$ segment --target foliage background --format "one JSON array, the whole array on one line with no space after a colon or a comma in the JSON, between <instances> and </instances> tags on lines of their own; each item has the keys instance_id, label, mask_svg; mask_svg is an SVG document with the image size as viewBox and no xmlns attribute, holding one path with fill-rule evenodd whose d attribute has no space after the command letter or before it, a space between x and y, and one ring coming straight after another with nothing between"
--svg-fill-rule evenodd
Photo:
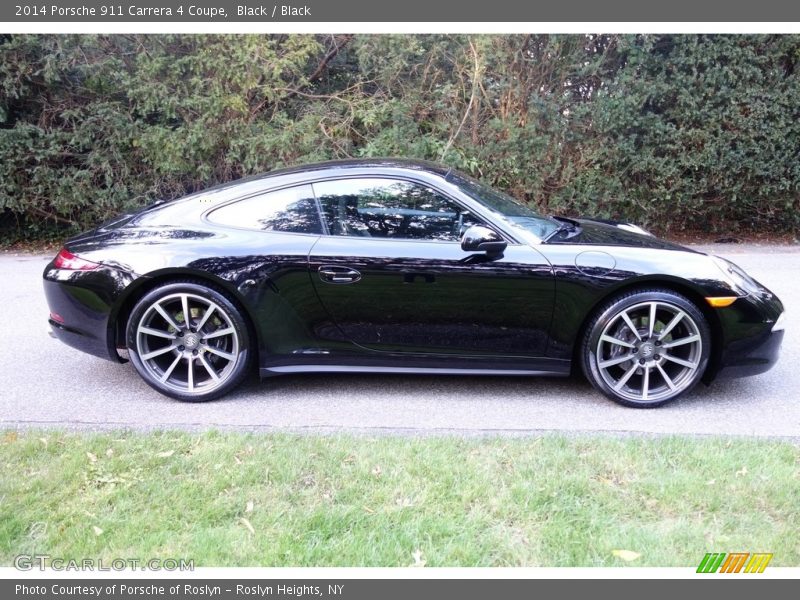
<instances>
[{"instance_id":1,"label":"foliage background","mask_svg":"<svg viewBox=\"0 0 800 600\"><path fill-rule=\"evenodd\" d=\"M253 35L221 36L181 35L4 35L0 37L0 204L3 241L61 235L130 208L281 166L333 158L373 156L416 157L444 162L469 172L548 213L584 214L635 221L663 234L683 231L796 233L800 220L800 83L797 72L800 36L790 35L518 35L488 36Z\"/></svg>"}]
</instances>

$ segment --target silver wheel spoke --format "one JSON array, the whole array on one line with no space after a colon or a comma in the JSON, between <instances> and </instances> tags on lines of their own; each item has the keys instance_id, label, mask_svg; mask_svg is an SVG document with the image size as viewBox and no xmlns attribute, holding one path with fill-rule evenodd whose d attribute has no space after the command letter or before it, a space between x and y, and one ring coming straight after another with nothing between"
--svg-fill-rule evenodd
<instances>
[{"instance_id":1,"label":"silver wheel spoke","mask_svg":"<svg viewBox=\"0 0 800 600\"><path fill-rule=\"evenodd\" d=\"M608 335L602 335L600 339L602 341L632 349L636 347L633 344L613 337Z\"/></svg>"},{"instance_id":2,"label":"silver wheel spoke","mask_svg":"<svg viewBox=\"0 0 800 600\"><path fill-rule=\"evenodd\" d=\"M206 323L216 308L212 305L209 306L205 313L196 327L196 331L200 331Z\"/></svg>"},{"instance_id":3,"label":"silver wheel spoke","mask_svg":"<svg viewBox=\"0 0 800 600\"><path fill-rule=\"evenodd\" d=\"M623 376L614 386L614 389L617 391L621 390L622 388L633 375L639 366L635 363Z\"/></svg>"},{"instance_id":4,"label":"silver wheel spoke","mask_svg":"<svg viewBox=\"0 0 800 600\"><path fill-rule=\"evenodd\" d=\"M199 357L200 362L209 374L215 381L219 381L219 376L213 368L202 354L200 354Z\"/></svg>"},{"instance_id":5,"label":"silver wheel spoke","mask_svg":"<svg viewBox=\"0 0 800 600\"><path fill-rule=\"evenodd\" d=\"M149 360L153 358L174 350L177 346L171 345L147 353L142 355L141 354L141 359L145 361Z\"/></svg>"},{"instance_id":6,"label":"silver wheel spoke","mask_svg":"<svg viewBox=\"0 0 800 600\"><path fill-rule=\"evenodd\" d=\"M617 365L630 360L633 360L633 354L629 354L617 357L604 361L598 363L599 367L604 369L612 366Z\"/></svg>"},{"instance_id":7,"label":"silver wheel spoke","mask_svg":"<svg viewBox=\"0 0 800 600\"><path fill-rule=\"evenodd\" d=\"M666 383L671 390L675 390L676 387L673 381L666 372L661 365L657 363L656 366L659 372Z\"/></svg>"},{"instance_id":8,"label":"silver wheel spoke","mask_svg":"<svg viewBox=\"0 0 800 600\"><path fill-rule=\"evenodd\" d=\"M649 323L648 322L649 337L653 337L654 329L656 321L657 303L654 302L650 304Z\"/></svg>"},{"instance_id":9,"label":"silver wheel spoke","mask_svg":"<svg viewBox=\"0 0 800 600\"><path fill-rule=\"evenodd\" d=\"M143 326L139 326L138 333L143 334L149 335L166 339L176 339L176 335L167 331L155 329L149 327Z\"/></svg>"},{"instance_id":10,"label":"silver wheel spoke","mask_svg":"<svg viewBox=\"0 0 800 600\"><path fill-rule=\"evenodd\" d=\"M212 346L206 346L205 350L219 356L227 360L232 361L236 358L236 354L229 353L218 349Z\"/></svg>"},{"instance_id":11,"label":"silver wheel spoke","mask_svg":"<svg viewBox=\"0 0 800 600\"><path fill-rule=\"evenodd\" d=\"M647 366L644 371L643 377L642 390L642 399L647 400L649 395L650 379L650 375L651 367Z\"/></svg>"},{"instance_id":12,"label":"silver wheel spoke","mask_svg":"<svg viewBox=\"0 0 800 600\"><path fill-rule=\"evenodd\" d=\"M182 309L184 317L184 324L187 329L190 329L190 318L191 318L188 305L188 297L185 293L181 297Z\"/></svg>"},{"instance_id":13,"label":"silver wheel spoke","mask_svg":"<svg viewBox=\"0 0 800 600\"><path fill-rule=\"evenodd\" d=\"M180 331L181 329L180 325L163 309L160 304L157 303L152 306L164 319L165 321L177 331Z\"/></svg>"},{"instance_id":14,"label":"silver wheel spoke","mask_svg":"<svg viewBox=\"0 0 800 600\"><path fill-rule=\"evenodd\" d=\"M231 334L235 331L232 327L228 327L220 330L217 330L203 336L205 339L209 339L223 336Z\"/></svg>"},{"instance_id":15,"label":"silver wheel spoke","mask_svg":"<svg viewBox=\"0 0 800 600\"><path fill-rule=\"evenodd\" d=\"M688 368L693 369L697 368L697 364L665 353L663 356L665 359Z\"/></svg>"},{"instance_id":16,"label":"silver wheel spoke","mask_svg":"<svg viewBox=\"0 0 800 600\"><path fill-rule=\"evenodd\" d=\"M178 354L168 368L163 374L160 379L161 382L164 383L167 381L174 370L183 357L181 354Z\"/></svg>"},{"instance_id":17,"label":"silver wheel spoke","mask_svg":"<svg viewBox=\"0 0 800 600\"><path fill-rule=\"evenodd\" d=\"M662 348L670 348L691 343L696 342L700 340L700 336L696 334L690 336L662 344Z\"/></svg>"},{"instance_id":18,"label":"silver wheel spoke","mask_svg":"<svg viewBox=\"0 0 800 600\"><path fill-rule=\"evenodd\" d=\"M187 357L187 383L188 391L192 392L195 388L194 379L193 357Z\"/></svg>"},{"instance_id":19,"label":"silver wheel spoke","mask_svg":"<svg viewBox=\"0 0 800 600\"><path fill-rule=\"evenodd\" d=\"M638 328L635 326L627 312L628 311L622 311L621 316L624 321L631 331L636 337L640 341L642 340L641 336L638 331Z\"/></svg>"},{"instance_id":20,"label":"silver wheel spoke","mask_svg":"<svg viewBox=\"0 0 800 600\"><path fill-rule=\"evenodd\" d=\"M658 339L661 340L672 331L672 329L687 315L683 311L679 311L673 318L669 323L659 334Z\"/></svg>"}]
</instances>

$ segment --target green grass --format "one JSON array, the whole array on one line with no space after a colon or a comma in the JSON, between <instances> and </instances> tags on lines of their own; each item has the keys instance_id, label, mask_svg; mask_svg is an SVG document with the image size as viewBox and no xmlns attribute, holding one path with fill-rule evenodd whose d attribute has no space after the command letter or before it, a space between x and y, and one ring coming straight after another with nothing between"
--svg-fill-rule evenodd
<instances>
[{"instance_id":1,"label":"green grass","mask_svg":"<svg viewBox=\"0 0 800 600\"><path fill-rule=\"evenodd\" d=\"M200 434L115 432L99 434L8 431L0 435L0 564L9 565L17 554L42 553L64 558L188 558L198 566L406 566L422 560L428 566L618 566L696 566L707 551L774 552L773 565L800 565L800 448L788 442L711 438L627 438L547 436L531 439L489 439L266 435L209 432ZM630 550L641 556L627 563L613 555L613 550Z\"/></svg>"}]
</instances>

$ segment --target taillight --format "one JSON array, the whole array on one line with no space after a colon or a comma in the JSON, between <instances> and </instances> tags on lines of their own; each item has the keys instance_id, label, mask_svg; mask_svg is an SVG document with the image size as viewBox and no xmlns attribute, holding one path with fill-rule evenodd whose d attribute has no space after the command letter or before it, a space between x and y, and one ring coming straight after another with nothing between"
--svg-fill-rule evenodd
<instances>
[{"instance_id":1,"label":"taillight","mask_svg":"<svg viewBox=\"0 0 800 600\"><path fill-rule=\"evenodd\" d=\"M54 260L54 264L55 268L69 270L79 270L83 271L96 269L101 265L81 258L70 252L66 248L62 248Z\"/></svg>"}]
</instances>

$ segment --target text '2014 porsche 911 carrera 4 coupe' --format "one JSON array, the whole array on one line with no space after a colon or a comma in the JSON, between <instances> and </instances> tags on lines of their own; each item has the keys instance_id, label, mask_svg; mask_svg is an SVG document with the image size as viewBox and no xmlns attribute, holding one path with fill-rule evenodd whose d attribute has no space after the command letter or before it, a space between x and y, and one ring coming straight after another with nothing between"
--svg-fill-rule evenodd
<instances>
[{"instance_id":1,"label":"text '2014 porsche 911 carrera 4 coupe'","mask_svg":"<svg viewBox=\"0 0 800 600\"><path fill-rule=\"evenodd\" d=\"M785 326L780 299L731 262L658 239L632 224L541 216L512 198L452 169L417 161L370 159L314 164L244 179L121 216L69 241L43 272L52 332L67 344L94 355L121 362L126 354L143 379L159 392L184 401L206 401L230 392L256 364L261 376L307 372L359 372L455 374L566 375L579 368L595 388L622 405L655 407L721 375L742 376L765 372L776 362Z\"/></svg>"}]
</instances>

